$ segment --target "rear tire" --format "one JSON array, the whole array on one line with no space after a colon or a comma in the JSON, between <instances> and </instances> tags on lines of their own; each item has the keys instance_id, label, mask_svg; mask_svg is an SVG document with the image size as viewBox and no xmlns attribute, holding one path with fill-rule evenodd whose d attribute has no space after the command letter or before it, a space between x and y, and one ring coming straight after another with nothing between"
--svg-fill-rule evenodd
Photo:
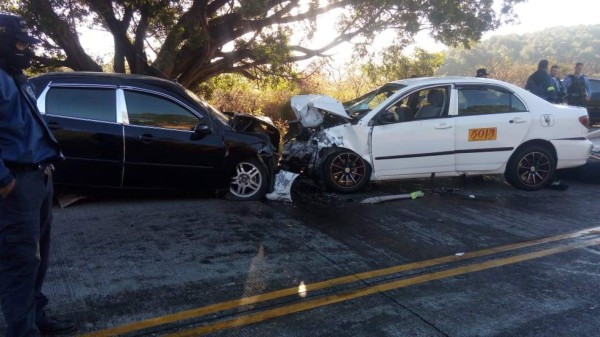
<instances>
[{"instance_id":1,"label":"rear tire","mask_svg":"<svg viewBox=\"0 0 600 337\"><path fill-rule=\"evenodd\" d=\"M553 154L545 147L538 145L531 144L518 149L511 157L507 165L505 176L508 182L515 188L527 191L535 191L543 188L551 182L555 174L556 168L556 160Z\"/></svg>"},{"instance_id":2,"label":"rear tire","mask_svg":"<svg viewBox=\"0 0 600 337\"><path fill-rule=\"evenodd\" d=\"M349 150L337 150L328 156L324 162L322 173L322 177L323 181L328 188L334 191L344 193L351 193L360 190L369 182L371 171L369 164L362 159L359 155Z\"/></svg>"},{"instance_id":3,"label":"rear tire","mask_svg":"<svg viewBox=\"0 0 600 337\"><path fill-rule=\"evenodd\" d=\"M230 182L230 186L226 196L227 200L248 201L259 200L264 197L268 189L268 177L266 168L264 166L259 160L253 158L251 159L244 160L236 164L235 170Z\"/></svg>"}]
</instances>

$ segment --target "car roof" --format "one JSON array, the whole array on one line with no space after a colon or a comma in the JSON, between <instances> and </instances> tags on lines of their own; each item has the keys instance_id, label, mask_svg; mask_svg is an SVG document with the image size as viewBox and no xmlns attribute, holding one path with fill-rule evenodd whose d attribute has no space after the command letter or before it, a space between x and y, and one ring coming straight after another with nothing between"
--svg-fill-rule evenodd
<instances>
[{"instance_id":1,"label":"car roof","mask_svg":"<svg viewBox=\"0 0 600 337\"><path fill-rule=\"evenodd\" d=\"M470 84L474 83L485 84L502 84L504 85L509 83L493 79L487 78L482 78L467 76L444 76L442 77L425 77L411 78L399 80L391 82L392 83L402 84L407 85L421 85L440 84L453 83L460 84L458 83Z\"/></svg>"},{"instance_id":2,"label":"car roof","mask_svg":"<svg viewBox=\"0 0 600 337\"><path fill-rule=\"evenodd\" d=\"M179 84L177 82L160 78L146 75L115 73L96 72L74 71L76 72L51 72L38 75L31 78L34 82L40 81L45 82L55 81L64 82L73 81L79 83L91 83L122 85L133 85L137 86L149 85L172 89L175 88L184 91L183 87Z\"/></svg>"}]
</instances>

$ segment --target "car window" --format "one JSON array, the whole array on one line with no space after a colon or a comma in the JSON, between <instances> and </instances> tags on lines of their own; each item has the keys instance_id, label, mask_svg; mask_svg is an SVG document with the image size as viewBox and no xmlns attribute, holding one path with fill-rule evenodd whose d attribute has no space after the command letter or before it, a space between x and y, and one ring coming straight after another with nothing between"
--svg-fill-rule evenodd
<instances>
[{"instance_id":1,"label":"car window","mask_svg":"<svg viewBox=\"0 0 600 337\"><path fill-rule=\"evenodd\" d=\"M598 99L600 96L600 80L595 80L591 79L589 80L591 88L591 93L592 99Z\"/></svg>"},{"instance_id":2,"label":"car window","mask_svg":"<svg viewBox=\"0 0 600 337\"><path fill-rule=\"evenodd\" d=\"M132 125L149 126L189 131L193 130L199 123L199 118L194 115L189 111L176 103L164 98L145 93L126 90L125 97L129 122Z\"/></svg>"},{"instance_id":3,"label":"car window","mask_svg":"<svg viewBox=\"0 0 600 337\"><path fill-rule=\"evenodd\" d=\"M522 112L527 111L522 101L511 92L500 88L484 87L468 87L464 88L458 88L458 115L461 116L489 114L517 112Z\"/></svg>"},{"instance_id":4,"label":"car window","mask_svg":"<svg viewBox=\"0 0 600 337\"><path fill-rule=\"evenodd\" d=\"M447 115L449 98L449 94L450 88L445 86L440 87L434 87L421 90L417 93L410 94L414 102L410 103L414 112L414 119L438 118Z\"/></svg>"},{"instance_id":5,"label":"car window","mask_svg":"<svg viewBox=\"0 0 600 337\"><path fill-rule=\"evenodd\" d=\"M114 89L96 88L70 88L52 87L46 95L46 114L61 116L112 122L116 122L116 93Z\"/></svg>"},{"instance_id":6,"label":"car window","mask_svg":"<svg viewBox=\"0 0 600 337\"><path fill-rule=\"evenodd\" d=\"M219 110L212 106L207 102L199 98L196 94L189 90L190 89L184 88L185 92L201 106L211 113L211 114L219 120L224 124L227 124L229 120L229 117L221 112Z\"/></svg>"}]
</instances>

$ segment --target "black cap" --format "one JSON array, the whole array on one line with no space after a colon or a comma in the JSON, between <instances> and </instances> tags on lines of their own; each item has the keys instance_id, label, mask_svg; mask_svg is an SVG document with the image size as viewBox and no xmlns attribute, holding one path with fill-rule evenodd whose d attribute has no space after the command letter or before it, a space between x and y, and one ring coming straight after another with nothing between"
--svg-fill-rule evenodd
<instances>
[{"instance_id":1,"label":"black cap","mask_svg":"<svg viewBox=\"0 0 600 337\"><path fill-rule=\"evenodd\" d=\"M0 14L0 34L5 34L13 37L17 40L23 42L31 44L36 44L41 42L40 40L29 35L25 20L22 17L10 14Z\"/></svg>"},{"instance_id":2,"label":"black cap","mask_svg":"<svg viewBox=\"0 0 600 337\"><path fill-rule=\"evenodd\" d=\"M488 76L490 74L488 74L486 69L485 68L481 68L477 70L476 75L478 77Z\"/></svg>"}]
</instances>

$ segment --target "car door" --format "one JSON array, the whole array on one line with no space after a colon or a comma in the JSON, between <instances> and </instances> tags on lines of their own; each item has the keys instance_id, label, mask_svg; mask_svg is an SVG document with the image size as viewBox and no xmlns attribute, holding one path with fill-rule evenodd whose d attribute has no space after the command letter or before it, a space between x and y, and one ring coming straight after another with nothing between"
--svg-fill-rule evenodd
<instances>
[{"instance_id":1,"label":"car door","mask_svg":"<svg viewBox=\"0 0 600 337\"><path fill-rule=\"evenodd\" d=\"M66 160L56 164L54 179L57 184L77 185L107 187L121 187L123 164L123 132L122 125L118 119L116 105L116 86L69 84L57 83L47 87L38 99L38 105L49 127L58 141Z\"/></svg>"},{"instance_id":2,"label":"car door","mask_svg":"<svg viewBox=\"0 0 600 337\"><path fill-rule=\"evenodd\" d=\"M457 115L455 119L456 143L456 165L458 171L496 170L506 163L513 152L520 145L527 134L532 123L531 116L522 101L511 91L503 87L488 85L463 85L456 88L458 100Z\"/></svg>"},{"instance_id":3,"label":"car door","mask_svg":"<svg viewBox=\"0 0 600 337\"><path fill-rule=\"evenodd\" d=\"M388 178L399 177L403 175L417 175L446 172L454 172L454 138L453 119L448 115L451 99L449 86L441 86L425 88L405 95L375 116L371 136L371 151L374 174L377 178ZM427 100L438 95L443 93L441 105L437 106ZM393 116L392 120L380 117Z\"/></svg>"},{"instance_id":4,"label":"car door","mask_svg":"<svg viewBox=\"0 0 600 337\"><path fill-rule=\"evenodd\" d=\"M125 105L127 120L124 127L125 139L125 163L124 186L139 188L204 188L208 189L223 185L218 170L222 165L225 155L225 150L220 129L214 128L211 134L200 136L194 132L194 128L202 121L210 126L209 116L201 114L182 102L164 94L156 92L131 89L118 90Z\"/></svg>"}]
</instances>

